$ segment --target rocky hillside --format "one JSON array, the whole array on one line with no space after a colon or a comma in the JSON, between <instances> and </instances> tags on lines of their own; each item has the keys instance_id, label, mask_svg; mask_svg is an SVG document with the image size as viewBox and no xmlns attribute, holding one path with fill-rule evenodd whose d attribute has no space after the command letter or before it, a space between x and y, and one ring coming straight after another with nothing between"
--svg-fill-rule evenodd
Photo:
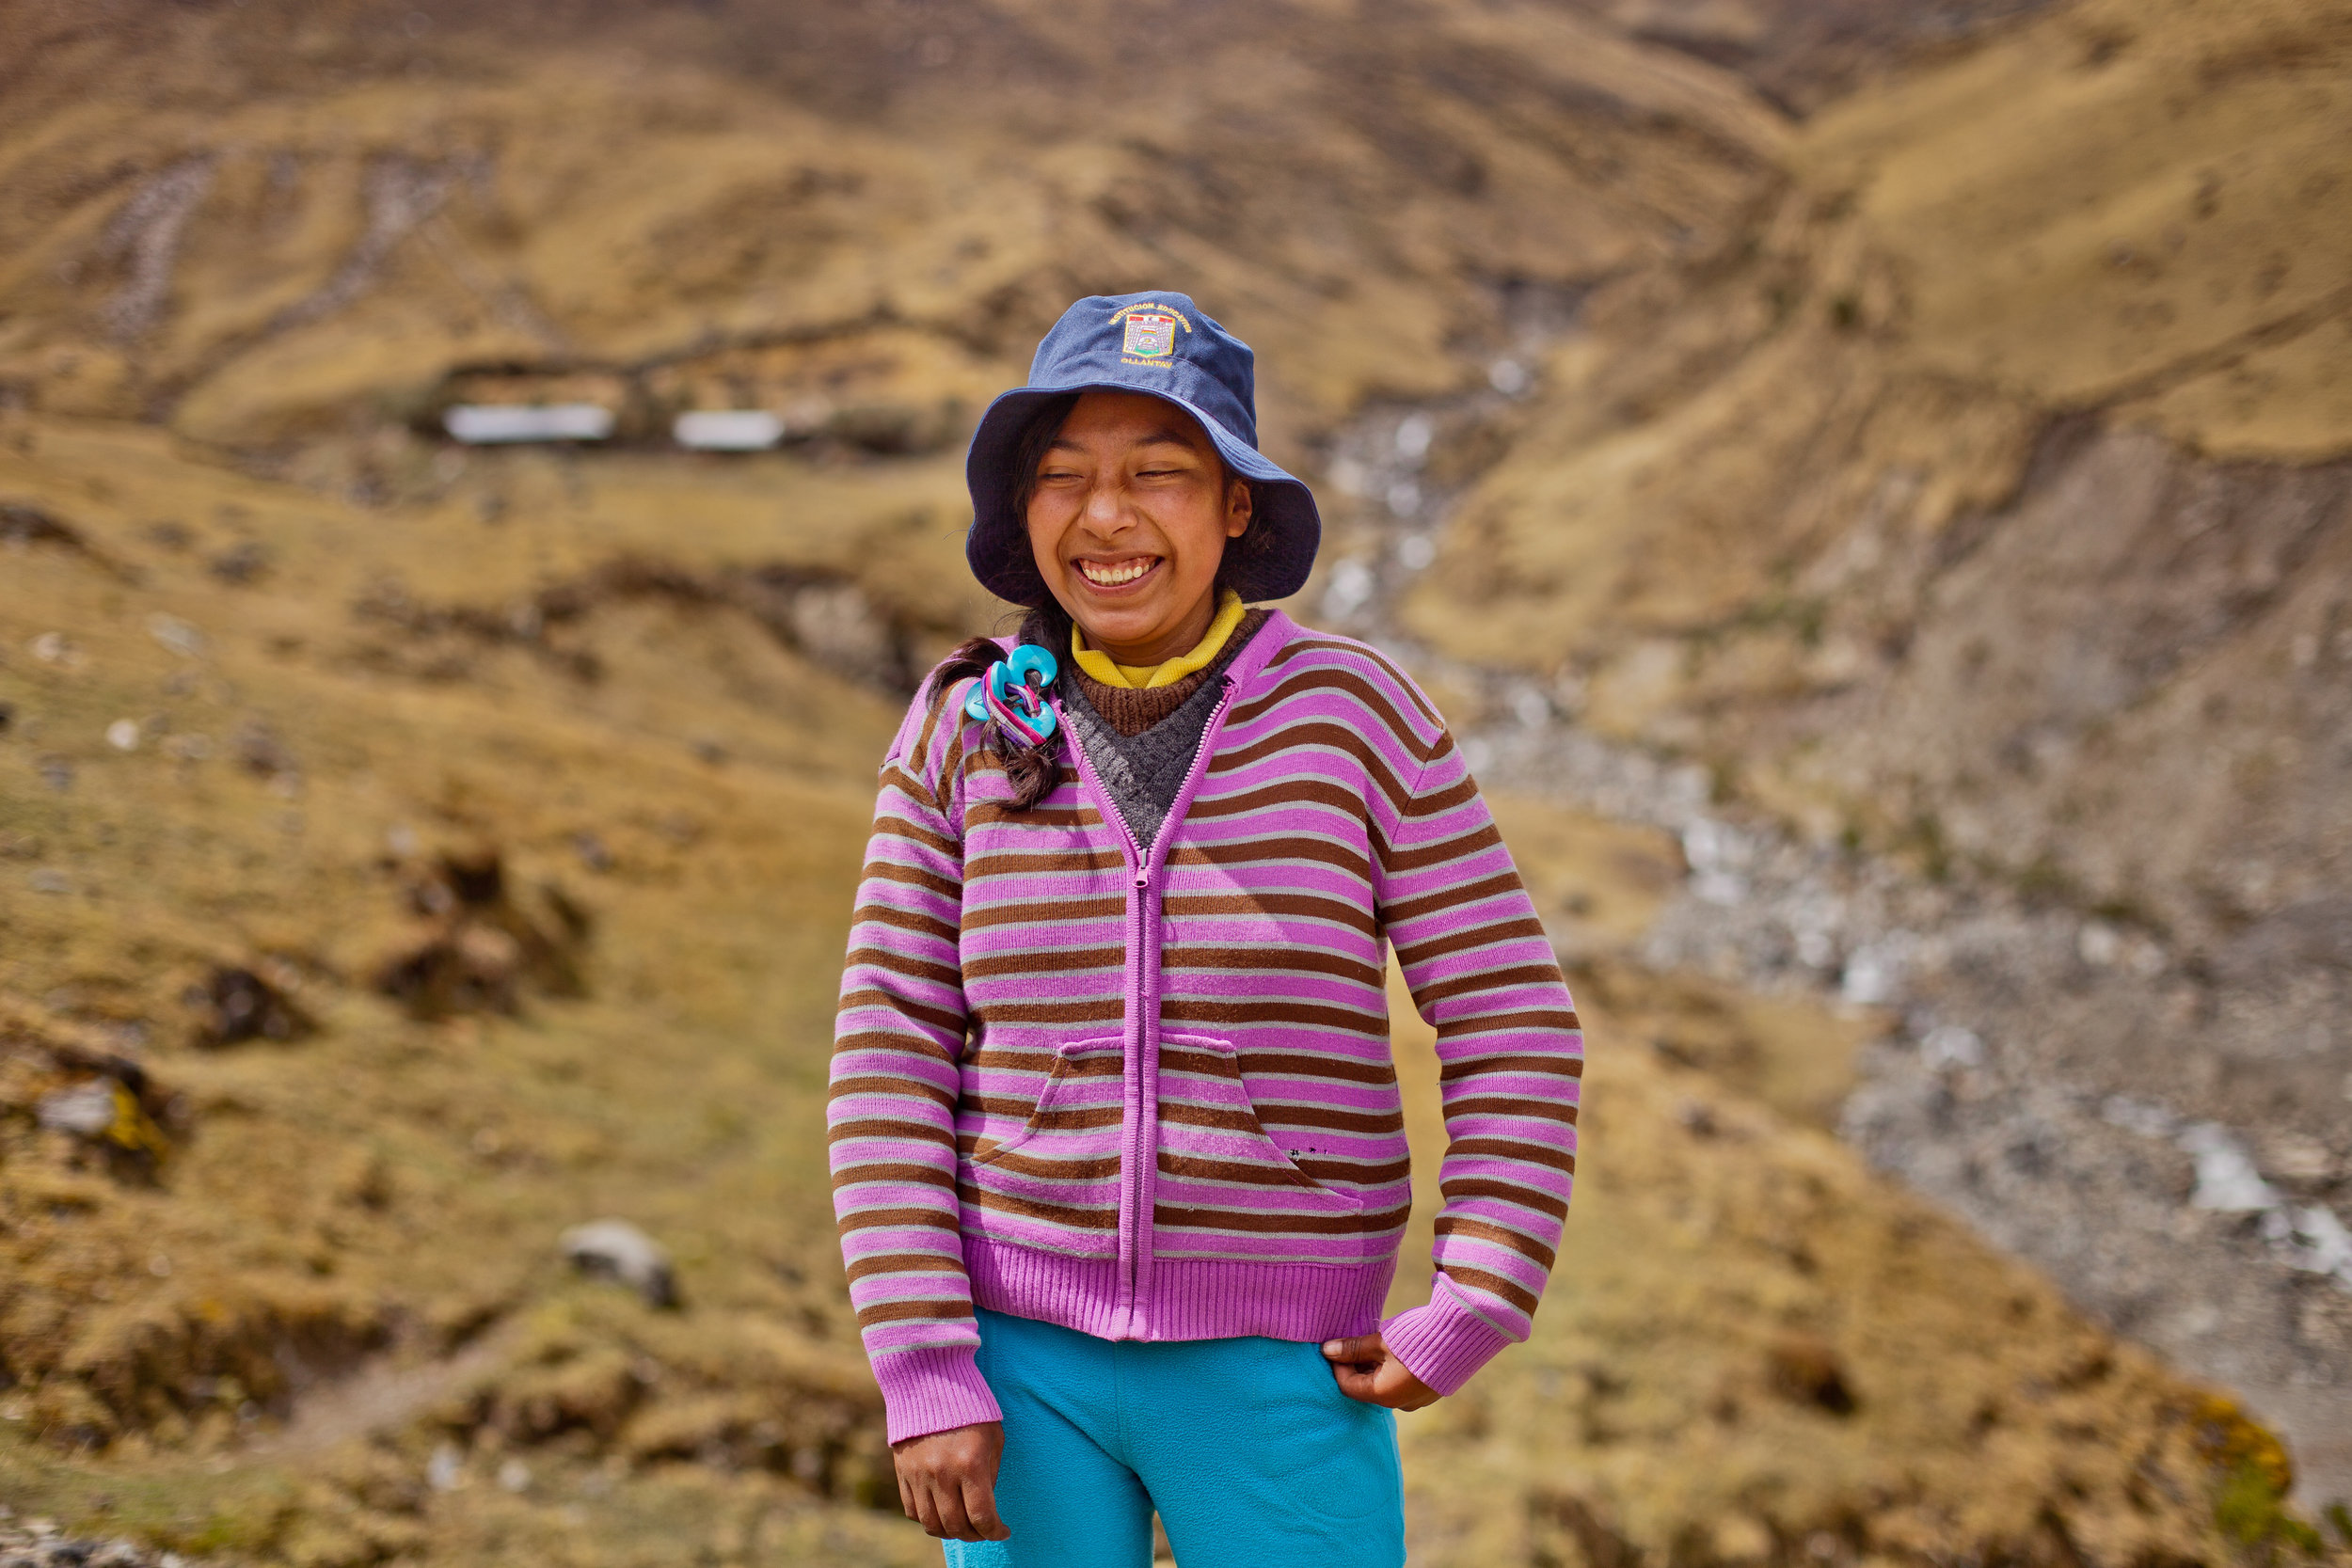
<instances>
[{"instance_id":1,"label":"rocky hillside","mask_svg":"<svg viewBox=\"0 0 2352 1568\"><path fill-rule=\"evenodd\" d=\"M877 1415L840 1292L818 1147L831 995L875 758L914 672L995 612L961 573L961 437L1069 296L1177 281L1260 347L1270 443L1325 484L1333 542L1303 612L1381 635L1419 664L1481 758L1596 1032L1586 1193L1536 1341L1406 1428L1417 1465L1416 1560L1489 1563L2228 1560L2347 1548L2284 1507L2296 1462L2324 1504L2338 1295L2299 1261L2345 1167L2328 1039L2249 1061L2260 1018L2326 1019L2329 966L2324 732L2224 674L2279 638L2319 704L2335 644L2289 618L2342 542L2324 332L2341 330L2328 205L2280 171L2325 171L2342 34L2311 9L1921 7L1907 26L1835 6L951 7L9 4L0 81L0 1505L60 1527L25 1540L321 1568L531 1555L588 1563L936 1560L888 1509ZM464 451L438 435L451 403L579 400L618 416L601 450ZM2258 1141L2246 1218L2189 1207L2186 1138L2209 1117ZM750 404L786 420L783 451L722 460L667 445L675 412ZM2268 759L2268 816L2154 783L2223 747ZM2194 147L2223 183L2173 247L2160 205ZM2056 1274L2060 1290L1868 1167L1867 1152ZM2126 1043L2155 1040L2186 1086L2123 1079ZM2247 905L2221 915L2185 868L2214 863ZM2145 1250L2159 1228L2192 1263L2178 1292Z\"/></svg>"},{"instance_id":2,"label":"rocky hillside","mask_svg":"<svg viewBox=\"0 0 2352 1568\"><path fill-rule=\"evenodd\" d=\"M2352 666L2352 17L2344 7L2084 4L1828 109L1795 134L1768 211L1706 260L1609 285L1594 296L1500 459L1467 494L1400 613L1409 631L1457 661L1521 670L1579 725L1704 765L1721 795L1820 846L1847 845L1904 862L1949 905L1914 927L1781 911L1763 971L1838 981L1857 950L1901 956L1910 1006L1914 1045L1943 1026L1978 1041L1959 1089L1907 1051L1884 1060L1853 1130L1878 1156L2187 1363L2256 1388L2337 1491L2352 1489L2343 1369L2352 1365L2352 1244L2339 1218L2352 1174L2352 1040L2341 1024L2352 956L2349 670ZM2195 1190L2229 1220L2183 1210L2199 1148L2254 1184L2225 1202L2217 1177Z\"/></svg>"}]
</instances>

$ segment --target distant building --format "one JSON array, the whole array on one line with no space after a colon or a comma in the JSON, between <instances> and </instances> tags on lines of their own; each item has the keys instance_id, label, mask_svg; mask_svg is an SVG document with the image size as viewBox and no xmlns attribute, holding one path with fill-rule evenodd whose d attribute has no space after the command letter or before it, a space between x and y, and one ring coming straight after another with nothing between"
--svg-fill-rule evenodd
<instances>
[{"instance_id":1,"label":"distant building","mask_svg":"<svg viewBox=\"0 0 2352 1568\"><path fill-rule=\"evenodd\" d=\"M691 411L677 416L672 431L676 444L692 450L739 451L766 450L779 444L787 431L783 419L763 410Z\"/></svg>"},{"instance_id":2,"label":"distant building","mask_svg":"<svg viewBox=\"0 0 2352 1568\"><path fill-rule=\"evenodd\" d=\"M451 437L467 444L482 444L604 440L611 436L615 420L612 411L596 404L575 403L541 406L497 404L459 404L447 409L443 424Z\"/></svg>"}]
</instances>

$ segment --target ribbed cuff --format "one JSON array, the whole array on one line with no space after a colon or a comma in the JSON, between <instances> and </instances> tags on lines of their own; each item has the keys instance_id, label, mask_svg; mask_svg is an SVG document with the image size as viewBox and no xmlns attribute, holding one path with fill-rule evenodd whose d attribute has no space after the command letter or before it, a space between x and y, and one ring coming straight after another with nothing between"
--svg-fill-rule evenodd
<instances>
[{"instance_id":1,"label":"ribbed cuff","mask_svg":"<svg viewBox=\"0 0 2352 1568\"><path fill-rule=\"evenodd\" d=\"M1515 1339L1465 1305L1450 1282L1438 1275L1429 1304L1399 1313L1381 1323L1381 1335L1387 1349L1422 1382L1441 1395L1454 1395L1490 1359Z\"/></svg>"},{"instance_id":2,"label":"ribbed cuff","mask_svg":"<svg viewBox=\"0 0 2352 1568\"><path fill-rule=\"evenodd\" d=\"M886 1403L886 1440L893 1444L914 1437L1002 1418L1002 1412L977 1368L973 1345L919 1348L882 1354L872 1357L872 1369Z\"/></svg>"}]
</instances>

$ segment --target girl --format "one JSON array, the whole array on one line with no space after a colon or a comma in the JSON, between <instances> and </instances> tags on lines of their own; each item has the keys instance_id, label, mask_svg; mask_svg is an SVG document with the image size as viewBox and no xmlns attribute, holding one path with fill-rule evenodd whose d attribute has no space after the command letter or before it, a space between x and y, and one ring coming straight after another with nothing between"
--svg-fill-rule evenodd
<instances>
[{"instance_id":1,"label":"girl","mask_svg":"<svg viewBox=\"0 0 2352 1568\"><path fill-rule=\"evenodd\" d=\"M1017 640L969 641L925 682L889 752L850 939L832 1067L831 1163L851 1295L885 1406L902 1500L961 1568L1144 1568L1156 1509L1183 1568L1393 1568L1405 1556L1393 1415L1450 1393L1528 1327L1562 1230L1574 1161L1581 1035L1552 951L1450 733L1414 683L1375 650L1247 606L1302 587L1320 534L1311 494L1256 451L1252 352L1179 293L1083 298L1041 343L1027 384L990 406L971 447L969 562L985 588L1029 610ZM1438 1029L1448 1143L1430 1302L1380 1321L1411 1197L1384 998L1390 943L1421 1011Z\"/></svg>"}]
</instances>

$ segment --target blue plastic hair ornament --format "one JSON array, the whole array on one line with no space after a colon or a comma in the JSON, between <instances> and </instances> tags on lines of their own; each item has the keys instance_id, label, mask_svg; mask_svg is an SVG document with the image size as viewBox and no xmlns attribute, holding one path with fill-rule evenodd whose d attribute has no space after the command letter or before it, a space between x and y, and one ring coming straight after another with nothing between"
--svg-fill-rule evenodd
<instances>
[{"instance_id":1,"label":"blue plastic hair ornament","mask_svg":"<svg viewBox=\"0 0 2352 1568\"><path fill-rule=\"evenodd\" d=\"M1057 677L1058 664L1048 649L1025 643L990 667L985 676L975 680L963 705L966 715L977 721L994 720L1006 734L1032 746L1052 737L1057 727L1057 715L1045 700L1045 690Z\"/></svg>"}]
</instances>

